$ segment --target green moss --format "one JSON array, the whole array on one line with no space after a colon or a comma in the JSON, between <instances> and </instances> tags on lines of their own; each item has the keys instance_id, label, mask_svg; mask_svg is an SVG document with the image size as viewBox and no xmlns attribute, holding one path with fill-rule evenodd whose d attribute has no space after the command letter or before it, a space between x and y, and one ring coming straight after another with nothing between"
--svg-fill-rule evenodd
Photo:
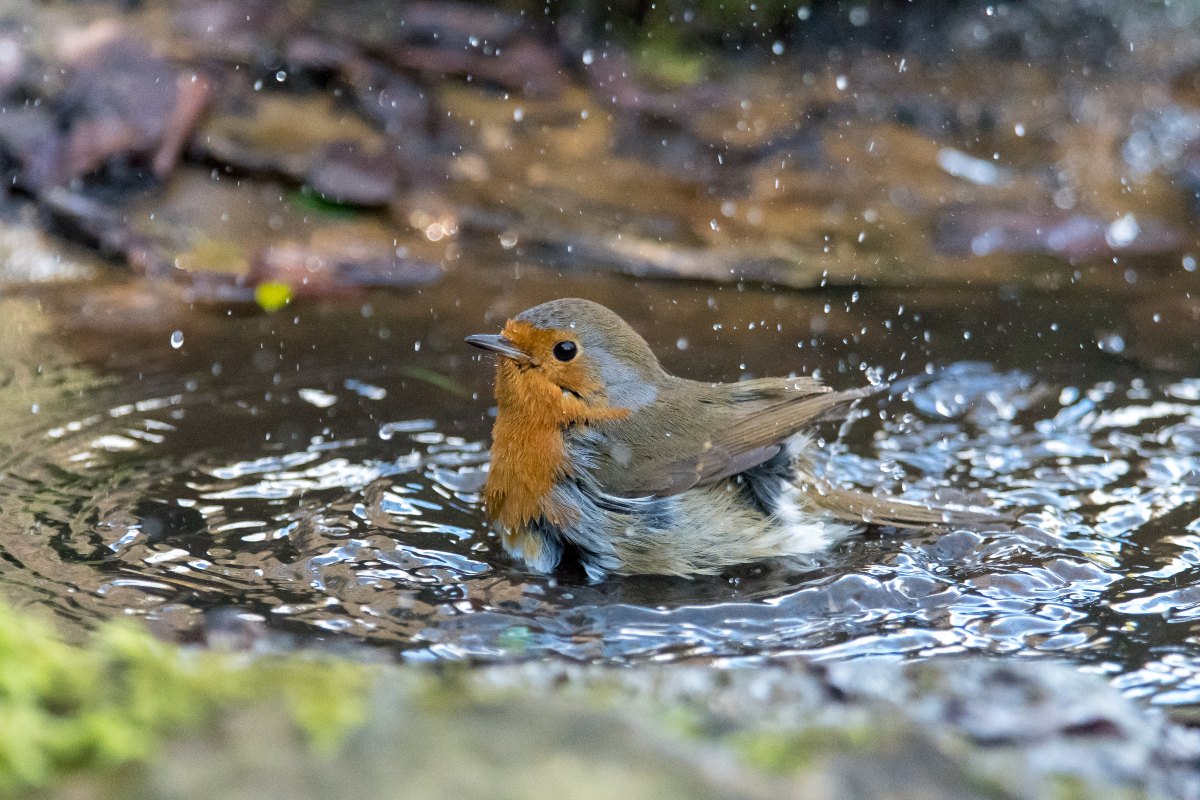
<instances>
[{"instance_id":1,"label":"green moss","mask_svg":"<svg viewBox=\"0 0 1200 800\"><path fill-rule=\"evenodd\" d=\"M461 712L482 700L479 693L469 680L470 665L461 662L450 662L439 665L435 680L422 682L414 696L417 705L422 711L433 714L444 714Z\"/></svg>"},{"instance_id":2,"label":"green moss","mask_svg":"<svg viewBox=\"0 0 1200 800\"><path fill-rule=\"evenodd\" d=\"M303 213L310 213L328 220L358 220L362 215L361 211L353 205L343 204L318 193L306 184L298 190L289 192L287 196L288 202L297 210Z\"/></svg>"},{"instance_id":3,"label":"green moss","mask_svg":"<svg viewBox=\"0 0 1200 800\"><path fill-rule=\"evenodd\" d=\"M678 87L694 85L704 80L710 72L710 62L716 57L693 43L686 42L665 27L650 34L634 51L638 69L648 77L662 84Z\"/></svg>"},{"instance_id":4,"label":"green moss","mask_svg":"<svg viewBox=\"0 0 1200 800\"><path fill-rule=\"evenodd\" d=\"M1143 789L1135 787L1125 787L1109 785L1100 789L1093 783L1078 775L1063 773L1049 775L1049 791L1046 796L1055 800L1146 800L1148 795Z\"/></svg>"},{"instance_id":5,"label":"green moss","mask_svg":"<svg viewBox=\"0 0 1200 800\"><path fill-rule=\"evenodd\" d=\"M1086 800L1091 797L1087 783L1077 776L1065 774L1058 774L1051 777L1052 789L1052 796L1058 800Z\"/></svg>"},{"instance_id":6,"label":"green moss","mask_svg":"<svg viewBox=\"0 0 1200 800\"><path fill-rule=\"evenodd\" d=\"M816 727L811 729L755 731L736 734L730 738L734 748L749 765L768 772L784 774L809 766L816 756L826 753L878 748L880 739L888 737L887 733L865 728L828 728Z\"/></svg>"},{"instance_id":7,"label":"green moss","mask_svg":"<svg viewBox=\"0 0 1200 800\"><path fill-rule=\"evenodd\" d=\"M230 654L188 651L159 641L134 625L123 622L105 624L85 647L65 643L48 624L0 603L0 730L22 732L0 737L0 796L44 785L69 772L107 768L147 760L170 733L206 723L223 710L260 703L284 707L316 748L330 749L364 717L368 667L354 663L279 657L251 660Z\"/></svg>"},{"instance_id":8,"label":"green moss","mask_svg":"<svg viewBox=\"0 0 1200 800\"><path fill-rule=\"evenodd\" d=\"M724 731L714 731L710 716L699 709L683 703L676 703L665 708L661 717L661 721L666 730L686 739L697 739L712 738Z\"/></svg>"}]
</instances>

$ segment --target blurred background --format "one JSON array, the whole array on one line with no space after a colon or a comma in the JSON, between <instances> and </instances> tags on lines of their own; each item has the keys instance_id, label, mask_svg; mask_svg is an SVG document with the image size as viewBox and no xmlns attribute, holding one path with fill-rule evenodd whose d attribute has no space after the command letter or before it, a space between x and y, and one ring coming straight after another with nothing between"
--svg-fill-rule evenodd
<instances>
[{"instance_id":1,"label":"blurred background","mask_svg":"<svg viewBox=\"0 0 1200 800\"><path fill-rule=\"evenodd\" d=\"M1102 676L1124 694L1188 718L1200 702L1200 293L1196 215L1200 190L1200 3L1103 0L972 2L457 2L209 0L122 2L0 2L0 494L0 597L49 612L75 637L106 619L137 617L165 640L274 649L366 650L382 660L504 662L538 658L593 664L920 661L967 653L1058 659ZM483 523L479 493L487 469L491 363L461 343L538 301L580 295L609 305L642 331L670 371L704 380L815 373L837 388L891 382L852 424L823 432L842 481L922 499L937 491L984 498L1021 519L1005 530L903 534L874 528L811 564L757 564L701 580L533 575L507 558Z\"/></svg>"}]
</instances>

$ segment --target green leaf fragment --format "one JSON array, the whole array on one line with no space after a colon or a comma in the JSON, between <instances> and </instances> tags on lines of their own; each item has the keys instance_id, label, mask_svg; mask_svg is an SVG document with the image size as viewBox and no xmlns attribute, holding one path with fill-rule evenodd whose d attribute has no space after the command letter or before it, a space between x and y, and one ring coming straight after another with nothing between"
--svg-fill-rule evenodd
<instances>
[{"instance_id":1,"label":"green leaf fragment","mask_svg":"<svg viewBox=\"0 0 1200 800\"><path fill-rule=\"evenodd\" d=\"M255 301L261 308L269 313L273 313L290 304L293 298L292 288L288 284L275 281L266 281L255 286Z\"/></svg>"},{"instance_id":2,"label":"green leaf fragment","mask_svg":"<svg viewBox=\"0 0 1200 800\"><path fill-rule=\"evenodd\" d=\"M448 376L423 367L414 367L410 366L399 369L400 374L429 384L457 396L468 396L468 391L460 383Z\"/></svg>"}]
</instances>

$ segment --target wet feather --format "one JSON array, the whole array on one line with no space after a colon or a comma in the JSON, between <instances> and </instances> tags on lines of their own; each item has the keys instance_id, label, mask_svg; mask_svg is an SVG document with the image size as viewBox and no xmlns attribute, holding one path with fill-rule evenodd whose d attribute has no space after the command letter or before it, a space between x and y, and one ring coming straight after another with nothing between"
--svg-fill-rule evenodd
<instances>
[{"instance_id":1,"label":"wet feather","mask_svg":"<svg viewBox=\"0 0 1200 800\"><path fill-rule=\"evenodd\" d=\"M996 519L984 510L949 509L911 503L832 485L816 470L816 446L807 433L816 424L845 415L855 402L879 389L872 387L838 392L811 377L765 378L730 384L696 382L666 374L643 339L612 311L584 300L559 300L530 309L507 323L501 336L474 336L469 342L498 352L496 391L498 414L493 434L492 466L485 491L487 509L508 551L539 571L552 571L570 549L594 580L610 573L705 574L764 557L810 555L872 523L901 527L970 524Z\"/></svg>"}]
</instances>

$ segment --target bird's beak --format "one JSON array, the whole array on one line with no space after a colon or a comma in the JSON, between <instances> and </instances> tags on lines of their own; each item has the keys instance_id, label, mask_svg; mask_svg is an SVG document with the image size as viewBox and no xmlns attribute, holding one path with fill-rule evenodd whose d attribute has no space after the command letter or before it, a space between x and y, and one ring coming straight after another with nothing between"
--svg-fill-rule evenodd
<instances>
[{"instance_id":1,"label":"bird's beak","mask_svg":"<svg viewBox=\"0 0 1200 800\"><path fill-rule=\"evenodd\" d=\"M467 343L479 348L493 352L521 363L531 362L531 356L518 348L509 340L502 335L482 334L476 334L465 337Z\"/></svg>"}]
</instances>

